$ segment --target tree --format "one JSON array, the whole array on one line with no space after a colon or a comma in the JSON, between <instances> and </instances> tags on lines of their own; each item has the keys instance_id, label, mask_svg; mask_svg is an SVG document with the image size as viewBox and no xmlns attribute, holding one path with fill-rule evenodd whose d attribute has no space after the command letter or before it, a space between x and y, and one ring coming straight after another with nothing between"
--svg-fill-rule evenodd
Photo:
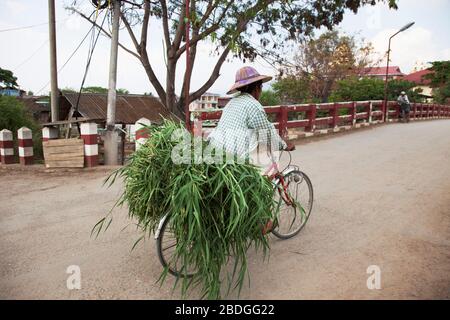
<instances>
[{"instance_id":1,"label":"tree","mask_svg":"<svg viewBox=\"0 0 450 320\"><path fill-rule=\"evenodd\" d=\"M219 56L215 66L202 86L188 96L188 103L197 99L210 88L219 76L221 67L229 55L251 61L258 55L258 47L278 49L287 40L299 39L303 36L311 34L313 30L323 27L330 28L342 21L345 10L349 9L356 13L362 5L373 5L379 2L387 2L391 8L397 8L395 0L355 0L339 1L319 0L315 1L305 0L207 0L190 0L189 17L186 13L186 0L129 0L122 1L121 20L131 39L134 46L134 50L119 44L122 48L140 61L150 81L165 107L176 114L183 115L185 102L184 91L189 89L192 75L192 67L185 75L181 90L176 94L175 82L178 63L186 51L187 44L190 48L189 63L194 68L198 43L208 40L216 45L215 53ZM162 25L166 67L166 82L164 85L158 78L150 61L147 45L149 24L151 16L160 21ZM71 9L101 29L103 33L110 37L110 33L99 25L86 14L76 9L77 0L74 0ZM187 22L190 24L190 41L186 43L185 31ZM260 45L252 43L254 38L259 39ZM141 32L135 31L138 26Z\"/></svg>"},{"instance_id":2,"label":"tree","mask_svg":"<svg viewBox=\"0 0 450 320\"><path fill-rule=\"evenodd\" d=\"M98 86L88 86L90 87L86 87L82 88L81 92L84 93L94 93L107 94L108 92L108 88L106 88ZM129 90L123 88L119 88L116 90L118 94L129 94ZM76 93L79 92L71 88L66 88L61 90L64 92L72 93Z\"/></svg>"},{"instance_id":3,"label":"tree","mask_svg":"<svg viewBox=\"0 0 450 320\"><path fill-rule=\"evenodd\" d=\"M450 61L436 61L431 63L432 67L428 70L434 71L424 76L425 79L431 80L430 86L434 88L433 93L433 101L440 103L448 103L450 98L450 81L449 83L450 75Z\"/></svg>"},{"instance_id":4,"label":"tree","mask_svg":"<svg viewBox=\"0 0 450 320\"><path fill-rule=\"evenodd\" d=\"M119 88L116 90L118 94L122 94L126 95L124 94L129 94L129 91L126 89L123 88Z\"/></svg>"},{"instance_id":5,"label":"tree","mask_svg":"<svg viewBox=\"0 0 450 320\"><path fill-rule=\"evenodd\" d=\"M12 71L0 68L0 83L7 87L17 88L18 86L17 81L17 77L14 76Z\"/></svg>"},{"instance_id":6,"label":"tree","mask_svg":"<svg viewBox=\"0 0 450 320\"><path fill-rule=\"evenodd\" d=\"M422 102L423 99L421 95L422 89L413 89L417 86L415 83L400 79L396 79L388 81L388 100L396 101L401 92L405 91L408 96L410 102Z\"/></svg>"},{"instance_id":7,"label":"tree","mask_svg":"<svg viewBox=\"0 0 450 320\"><path fill-rule=\"evenodd\" d=\"M270 90L265 90L261 92L260 103L264 106L272 106L279 105L280 103L280 99L278 95L274 91Z\"/></svg>"},{"instance_id":8,"label":"tree","mask_svg":"<svg viewBox=\"0 0 450 320\"><path fill-rule=\"evenodd\" d=\"M330 101L336 102L351 101L381 100L383 99L384 95L384 81L380 79L372 78L367 78L359 79L355 77L350 78L337 81L335 89L330 96Z\"/></svg>"},{"instance_id":9,"label":"tree","mask_svg":"<svg viewBox=\"0 0 450 320\"><path fill-rule=\"evenodd\" d=\"M354 36L341 35L336 31L330 31L324 33L317 38L312 37L307 40L301 42L296 55L292 64L281 69L281 75L286 74L307 84L312 100L326 103L335 85L336 81L360 74L363 68L375 65L378 61L373 60L373 48L371 44L363 41L359 44Z\"/></svg>"},{"instance_id":10,"label":"tree","mask_svg":"<svg viewBox=\"0 0 450 320\"><path fill-rule=\"evenodd\" d=\"M108 89L106 88L101 87L97 86L92 86L88 87L82 88L82 92L85 93L104 93L102 94L108 93Z\"/></svg>"},{"instance_id":11,"label":"tree","mask_svg":"<svg viewBox=\"0 0 450 320\"><path fill-rule=\"evenodd\" d=\"M70 87L64 87L66 88L61 89L62 93L76 93L78 92L74 89Z\"/></svg>"},{"instance_id":12,"label":"tree","mask_svg":"<svg viewBox=\"0 0 450 320\"><path fill-rule=\"evenodd\" d=\"M336 86L330 96L330 101L336 102L353 101L382 100L384 99L384 80L373 78L365 78L359 79L356 77L340 80L336 82ZM411 102L421 102L422 98L420 95L421 90L413 90L415 83L399 79L388 81L388 100L395 102L402 91L406 92Z\"/></svg>"},{"instance_id":13,"label":"tree","mask_svg":"<svg viewBox=\"0 0 450 320\"><path fill-rule=\"evenodd\" d=\"M34 119L32 114L25 108L24 104L15 97L7 96L0 96L0 128L12 131L15 143L17 143L17 136L16 134L17 130L24 126L32 130L33 136L33 148L35 157L40 158L42 157L42 144L41 129L38 123Z\"/></svg>"},{"instance_id":14,"label":"tree","mask_svg":"<svg viewBox=\"0 0 450 320\"><path fill-rule=\"evenodd\" d=\"M309 83L309 79L305 77L300 78L291 75L280 78L272 86L279 98L280 96L281 103L286 104L295 104L307 102L311 100L311 97Z\"/></svg>"}]
</instances>

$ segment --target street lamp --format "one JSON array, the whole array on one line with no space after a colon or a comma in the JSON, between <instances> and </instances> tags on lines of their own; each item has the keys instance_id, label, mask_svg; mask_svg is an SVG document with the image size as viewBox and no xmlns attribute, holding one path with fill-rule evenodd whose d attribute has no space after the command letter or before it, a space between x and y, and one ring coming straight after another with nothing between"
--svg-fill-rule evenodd
<instances>
[{"instance_id":1,"label":"street lamp","mask_svg":"<svg viewBox=\"0 0 450 320\"><path fill-rule=\"evenodd\" d=\"M412 26L416 22L411 22L404 26L398 31L389 38L389 42L387 54L387 61L386 72L385 83L384 102L384 121L386 121L387 117L388 108L387 103L387 99L388 79L388 75L389 61L390 51L391 39L398 34L406 30Z\"/></svg>"}]
</instances>

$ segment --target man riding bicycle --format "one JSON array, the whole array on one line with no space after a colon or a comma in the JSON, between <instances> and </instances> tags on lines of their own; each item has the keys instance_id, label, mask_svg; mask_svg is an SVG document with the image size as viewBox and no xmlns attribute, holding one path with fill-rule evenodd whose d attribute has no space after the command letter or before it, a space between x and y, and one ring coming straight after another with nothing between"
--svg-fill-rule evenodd
<instances>
[{"instance_id":1,"label":"man riding bicycle","mask_svg":"<svg viewBox=\"0 0 450 320\"><path fill-rule=\"evenodd\" d=\"M275 150L294 150L295 146L282 140L272 123L268 121L267 116L259 100L262 92L262 83L270 81L272 77L259 74L256 69L247 66L239 69L236 73L235 82L227 94L239 92L225 107L216 129L212 132L208 138L212 146L222 149L229 153L234 154L241 157L248 158L256 165L263 167L271 163L271 154ZM265 147L269 148L264 152Z\"/></svg>"},{"instance_id":2,"label":"man riding bicycle","mask_svg":"<svg viewBox=\"0 0 450 320\"><path fill-rule=\"evenodd\" d=\"M410 103L408 97L404 91L403 90L397 100L400 106L402 123L403 122L409 122L410 120Z\"/></svg>"}]
</instances>

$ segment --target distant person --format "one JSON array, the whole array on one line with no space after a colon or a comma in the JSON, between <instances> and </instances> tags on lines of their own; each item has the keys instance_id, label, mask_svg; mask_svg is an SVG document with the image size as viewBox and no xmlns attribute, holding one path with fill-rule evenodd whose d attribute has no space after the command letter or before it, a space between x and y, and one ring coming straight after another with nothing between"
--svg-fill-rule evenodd
<instances>
[{"instance_id":1,"label":"distant person","mask_svg":"<svg viewBox=\"0 0 450 320\"><path fill-rule=\"evenodd\" d=\"M402 122L409 122L410 118L410 103L408 97L404 91L403 90L397 100L400 106Z\"/></svg>"}]
</instances>

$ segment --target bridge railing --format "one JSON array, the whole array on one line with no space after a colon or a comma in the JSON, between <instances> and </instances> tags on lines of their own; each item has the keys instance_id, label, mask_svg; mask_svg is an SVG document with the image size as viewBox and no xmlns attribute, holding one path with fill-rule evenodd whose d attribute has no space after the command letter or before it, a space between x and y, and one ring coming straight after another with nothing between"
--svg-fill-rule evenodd
<instances>
[{"instance_id":1,"label":"bridge railing","mask_svg":"<svg viewBox=\"0 0 450 320\"><path fill-rule=\"evenodd\" d=\"M388 101L386 111L382 100L374 101L362 101L309 104L284 105L264 107L265 111L273 122L282 137L286 137L289 128L297 128L306 132L313 132L320 129L332 129L344 126L354 126L358 123L378 123L398 120L400 116L400 107L398 103L394 101ZM450 105L411 103L410 120L427 119L450 118ZM194 133L199 134L205 129L205 122L213 122L220 119L222 110L197 110L192 112L194 115L194 120L192 126L194 129Z\"/></svg>"}]
</instances>

